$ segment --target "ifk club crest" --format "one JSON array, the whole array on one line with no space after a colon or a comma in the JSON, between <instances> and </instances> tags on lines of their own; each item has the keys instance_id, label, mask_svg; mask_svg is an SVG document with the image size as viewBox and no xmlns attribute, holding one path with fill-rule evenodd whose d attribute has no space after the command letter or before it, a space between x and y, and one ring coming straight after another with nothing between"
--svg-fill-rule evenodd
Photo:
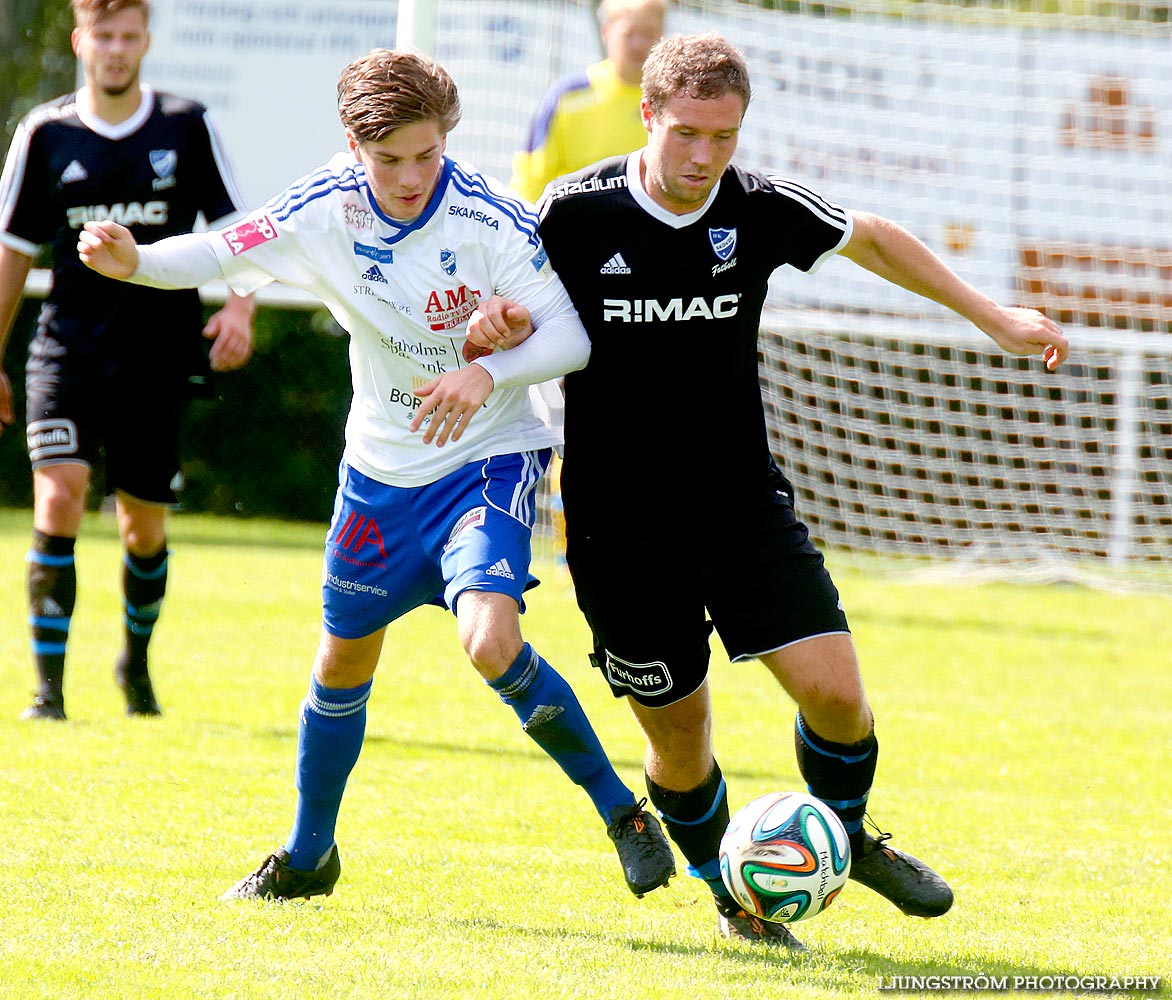
<instances>
[{"instance_id":1,"label":"ifk club crest","mask_svg":"<svg viewBox=\"0 0 1172 1000\"><path fill-rule=\"evenodd\" d=\"M727 261L735 251L737 240L737 232L735 228L729 229L709 228L708 233L713 250L721 261Z\"/></svg>"},{"instance_id":2,"label":"ifk club crest","mask_svg":"<svg viewBox=\"0 0 1172 1000\"><path fill-rule=\"evenodd\" d=\"M456 268L456 257L454 252L449 249L445 248L440 250L440 263L444 272L449 275L454 275Z\"/></svg>"}]
</instances>

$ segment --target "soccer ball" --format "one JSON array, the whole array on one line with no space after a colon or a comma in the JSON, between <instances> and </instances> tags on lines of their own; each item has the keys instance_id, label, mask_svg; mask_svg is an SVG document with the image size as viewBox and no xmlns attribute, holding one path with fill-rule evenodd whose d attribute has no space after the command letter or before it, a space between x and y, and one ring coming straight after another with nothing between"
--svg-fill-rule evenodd
<instances>
[{"instance_id":1,"label":"soccer ball","mask_svg":"<svg viewBox=\"0 0 1172 1000\"><path fill-rule=\"evenodd\" d=\"M723 881L743 910L772 922L796 922L819 914L833 902L847 880L850 868L849 838L839 817L823 802L807 794L775 792L753 800L734 814L720 842L719 863Z\"/></svg>"}]
</instances>

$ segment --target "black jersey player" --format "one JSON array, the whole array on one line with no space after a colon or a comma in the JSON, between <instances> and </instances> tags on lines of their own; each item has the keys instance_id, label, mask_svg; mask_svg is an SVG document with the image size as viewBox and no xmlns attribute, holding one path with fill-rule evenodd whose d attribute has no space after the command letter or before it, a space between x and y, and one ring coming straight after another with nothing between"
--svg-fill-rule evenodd
<instances>
[{"instance_id":1,"label":"black jersey player","mask_svg":"<svg viewBox=\"0 0 1172 1000\"><path fill-rule=\"evenodd\" d=\"M118 526L125 553L122 572L125 642L114 669L131 714L159 714L147 664L147 650L167 581L166 509L176 501L171 484L179 469L178 430L184 400L207 379L209 363L200 334L212 339L210 367L226 370L245 364L251 352L252 301L234 296L203 328L201 303L195 291L164 292L125 285L90 272L76 257L77 233L88 220L113 219L129 226L143 243L192 230L199 216L214 221L244 209L203 105L142 86L138 70L149 43L149 3L144 0L73 0L76 23L72 38L86 80L83 89L30 111L17 128L0 183L0 360L30 268L43 246L52 250L52 281L30 348L27 369L27 438L34 479L34 536L28 559L29 620L40 689L25 718L65 719L62 685L66 646L76 590L74 544L81 523L92 465L104 451L107 485L115 492ZM14 422L11 385L0 370L0 428Z\"/></svg>"},{"instance_id":2,"label":"black jersey player","mask_svg":"<svg viewBox=\"0 0 1172 1000\"><path fill-rule=\"evenodd\" d=\"M840 595L794 509L793 490L771 456L758 380L757 336L769 275L783 263L810 272L835 253L960 313L1011 354L1041 354L1050 369L1067 357L1068 345L1060 330L1038 312L1002 308L964 282L905 230L878 216L845 210L799 184L730 165L751 91L742 55L717 35L673 36L660 41L644 66L642 112L649 143L643 151L588 167L546 190L540 234L593 342L589 364L566 377L565 463L562 477L568 561L581 608L593 632L593 658L617 696L626 696L647 737L646 780L651 799L693 871L712 888L724 936L799 950L789 930L740 912L722 883L716 856L729 815L725 784L713 753L708 670L710 630L714 627L732 660L760 659L798 706L794 738L799 768L811 792L834 807L851 835L854 877L911 915L937 916L952 905L952 890L932 869L863 829L879 749Z\"/></svg>"}]
</instances>

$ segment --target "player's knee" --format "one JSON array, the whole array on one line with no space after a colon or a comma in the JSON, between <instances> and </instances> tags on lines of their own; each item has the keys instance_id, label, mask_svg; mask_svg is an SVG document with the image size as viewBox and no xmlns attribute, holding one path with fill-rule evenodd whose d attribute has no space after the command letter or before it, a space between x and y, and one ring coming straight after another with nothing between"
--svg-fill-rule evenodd
<instances>
[{"instance_id":1,"label":"player's knee","mask_svg":"<svg viewBox=\"0 0 1172 1000\"><path fill-rule=\"evenodd\" d=\"M166 546L166 534L156 529L140 530L136 528L130 528L123 531L123 543L127 551L134 556L141 559L149 559L161 553Z\"/></svg>"},{"instance_id":2,"label":"player's knee","mask_svg":"<svg viewBox=\"0 0 1172 1000\"><path fill-rule=\"evenodd\" d=\"M866 698L861 688L844 688L840 689L816 689L803 698L799 707L802 714L818 735L833 742L851 744L866 738L873 726L872 714Z\"/></svg>"},{"instance_id":3,"label":"player's knee","mask_svg":"<svg viewBox=\"0 0 1172 1000\"><path fill-rule=\"evenodd\" d=\"M88 483L83 479L72 477L53 478L44 476L35 479L35 503L38 510L56 518L70 517L83 511L88 487Z\"/></svg>"},{"instance_id":4,"label":"player's knee","mask_svg":"<svg viewBox=\"0 0 1172 1000\"><path fill-rule=\"evenodd\" d=\"M495 680L506 672L522 650L523 644L518 618L518 607L516 601L505 595L484 591L467 591L460 595L456 608L460 639L465 652L473 667L487 680Z\"/></svg>"},{"instance_id":5,"label":"player's knee","mask_svg":"<svg viewBox=\"0 0 1172 1000\"><path fill-rule=\"evenodd\" d=\"M461 630L461 640L466 654L473 667L487 680L494 680L503 675L520 654L523 644L519 636L507 630L489 627L472 627Z\"/></svg>"}]
</instances>

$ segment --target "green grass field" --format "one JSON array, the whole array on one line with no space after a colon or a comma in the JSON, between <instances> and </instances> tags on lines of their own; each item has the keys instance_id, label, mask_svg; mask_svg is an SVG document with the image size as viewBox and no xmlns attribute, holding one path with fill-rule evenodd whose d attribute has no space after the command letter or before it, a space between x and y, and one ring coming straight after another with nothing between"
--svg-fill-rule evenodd
<instances>
[{"instance_id":1,"label":"green grass field","mask_svg":"<svg viewBox=\"0 0 1172 1000\"><path fill-rule=\"evenodd\" d=\"M23 596L28 513L0 512L0 833L0 994L7 998L600 998L864 997L884 995L895 977L1172 976L1171 598L1155 595L1115 595L1068 587L916 585L846 569L836 573L856 634L883 744L871 814L906 848L933 862L957 889L956 907L934 922L908 918L852 882L829 912L795 928L811 953L796 961L719 941L702 884L683 876L639 902L627 892L609 842L587 799L522 735L514 717L464 664L449 616L426 608L391 629L370 705L367 742L339 818L343 879L329 900L281 905L222 904L217 896L284 840L292 817L296 715L317 637L321 528L176 517L172 526L171 590L155 640L153 666L163 719L127 719L110 674L118 643L117 544L110 518L87 520L78 549L79 591L67 677L68 724L19 722L33 686ZM734 807L769 790L800 788L792 747L793 709L757 664L732 665L714 655L717 746ZM640 789L642 743L633 721L586 664L587 637L563 572L550 564L524 623L529 638L573 683L624 779Z\"/></svg>"}]
</instances>

